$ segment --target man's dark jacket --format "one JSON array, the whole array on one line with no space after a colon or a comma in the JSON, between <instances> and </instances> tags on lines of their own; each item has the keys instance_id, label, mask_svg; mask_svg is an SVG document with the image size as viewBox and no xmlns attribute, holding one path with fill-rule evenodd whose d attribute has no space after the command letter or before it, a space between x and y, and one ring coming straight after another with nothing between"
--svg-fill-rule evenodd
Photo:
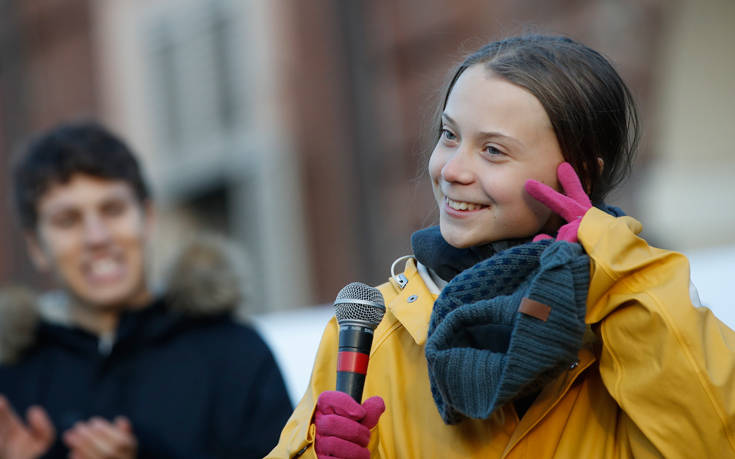
<instances>
[{"instance_id":1,"label":"man's dark jacket","mask_svg":"<svg viewBox=\"0 0 735 459\"><path fill-rule=\"evenodd\" d=\"M177 310L175 302L165 295L144 309L125 312L122 316L112 346L104 346L96 335L40 317L32 328L34 338L25 344L22 354L15 356L16 363L0 365L0 391L23 418L29 406L36 404L47 410L57 431L56 442L46 458L67 458L68 452L61 439L63 433L77 422L100 416L112 421L116 415L129 417L139 444L139 458L262 458L277 442L278 436L292 409L281 374L267 345L251 327L233 320L227 309L205 307L199 311L192 307L191 296L184 311ZM0 336L0 348L8 340ZM18 306L4 309L18 311Z\"/></svg>"}]
</instances>

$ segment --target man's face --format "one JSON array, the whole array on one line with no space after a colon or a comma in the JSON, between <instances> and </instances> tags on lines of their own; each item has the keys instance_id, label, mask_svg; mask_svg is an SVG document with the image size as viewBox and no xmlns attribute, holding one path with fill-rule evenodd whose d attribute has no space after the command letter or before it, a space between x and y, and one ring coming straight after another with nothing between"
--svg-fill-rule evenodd
<instances>
[{"instance_id":1,"label":"man's face","mask_svg":"<svg viewBox=\"0 0 735 459\"><path fill-rule=\"evenodd\" d=\"M38 221L36 231L27 237L32 259L39 269L53 273L65 289L85 305L97 308L112 308L141 305L150 299L145 279L144 258L145 245L150 229L150 207L139 203L130 184L120 180L110 180L82 174L75 174L68 183L53 185L37 202Z\"/></svg>"}]
</instances>

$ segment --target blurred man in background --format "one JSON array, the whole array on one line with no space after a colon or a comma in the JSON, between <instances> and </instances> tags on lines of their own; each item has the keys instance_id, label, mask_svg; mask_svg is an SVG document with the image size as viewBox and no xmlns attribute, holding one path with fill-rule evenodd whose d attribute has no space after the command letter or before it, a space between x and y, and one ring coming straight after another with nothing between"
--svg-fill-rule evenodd
<instances>
[{"instance_id":1,"label":"blurred man in background","mask_svg":"<svg viewBox=\"0 0 735 459\"><path fill-rule=\"evenodd\" d=\"M187 249L176 263L166 293L156 296L146 281L145 255L154 217L149 192L135 157L122 141L95 123L61 125L34 140L15 164L13 172L14 199L31 258L38 269L53 275L63 294L45 295L39 301L27 291L7 289L0 294L0 413L0 458L69 457L77 458L186 457L262 457L272 448L291 410L283 379L267 346L251 327L234 322L231 315L242 299L240 285L227 253L214 244L200 243Z\"/></svg>"}]
</instances>

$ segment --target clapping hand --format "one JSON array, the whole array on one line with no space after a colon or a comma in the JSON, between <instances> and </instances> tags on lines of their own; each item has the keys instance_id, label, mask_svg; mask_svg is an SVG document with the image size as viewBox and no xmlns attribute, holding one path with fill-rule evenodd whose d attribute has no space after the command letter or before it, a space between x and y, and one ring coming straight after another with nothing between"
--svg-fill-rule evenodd
<instances>
[{"instance_id":1,"label":"clapping hand","mask_svg":"<svg viewBox=\"0 0 735 459\"><path fill-rule=\"evenodd\" d=\"M14 411L5 397L0 394L0 459L35 459L47 452L53 443L56 433L52 423L44 409L38 406L33 406L28 409L25 423Z\"/></svg>"},{"instance_id":2,"label":"clapping hand","mask_svg":"<svg viewBox=\"0 0 735 459\"><path fill-rule=\"evenodd\" d=\"M94 417L85 422L78 422L63 434L63 440L70 450L70 459L131 459L137 457L137 440L133 433L130 421L126 417L118 416L112 423L100 417Z\"/></svg>"}]
</instances>

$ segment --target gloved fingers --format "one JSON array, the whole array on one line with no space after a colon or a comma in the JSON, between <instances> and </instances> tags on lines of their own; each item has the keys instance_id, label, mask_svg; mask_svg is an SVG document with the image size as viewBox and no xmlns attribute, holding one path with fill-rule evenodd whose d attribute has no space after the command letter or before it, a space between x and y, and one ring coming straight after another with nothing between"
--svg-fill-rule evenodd
<instances>
[{"instance_id":1,"label":"gloved fingers","mask_svg":"<svg viewBox=\"0 0 735 459\"><path fill-rule=\"evenodd\" d=\"M326 436L337 437L357 444L361 446L367 446L370 438L370 432L369 428L359 422L337 415L329 415L317 413L315 420L316 434L319 436Z\"/></svg>"},{"instance_id":2,"label":"gloved fingers","mask_svg":"<svg viewBox=\"0 0 735 459\"><path fill-rule=\"evenodd\" d=\"M539 234L537 234L532 240L532 242L537 242L542 240L553 239L553 237L547 234L541 233Z\"/></svg>"},{"instance_id":3,"label":"gloved fingers","mask_svg":"<svg viewBox=\"0 0 735 459\"><path fill-rule=\"evenodd\" d=\"M365 400L362 405L366 412L366 416L362 419L361 424L371 430L377 423L380 417L385 410L385 404L383 400L380 396L374 396Z\"/></svg>"},{"instance_id":4,"label":"gloved fingers","mask_svg":"<svg viewBox=\"0 0 735 459\"><path fill-rule=\"evenodd\" d=\"M579 177L571 165L567 162L562 162L557 169L557 176L565 194L586 209L592 206L591 202L581 183Z\"/></svg>"},{"instance_id":5,"label":"gloved fingers","mask_svg":"<svg viewBox=\"0 0 735 459\"><path fill-rule=\"evenodd\" d=\"M357 459L370 459L370 454L367 448L360 446L356 444L337 437L327 436L323 437L317 436L315 443L315 450L319 458L329 457Z\"/></svg>"},{"instance_id":6,"label":"gloved fingers","mask_svg":"<svg viewBox=\"0 0 735 459\"><path fill-rule=\"evenodd\" d=\"M573 220L578 214L580 206L572 199L562 194L545 184L539 182L535 180L530 179L525 182L525 190L534 198L546 206L554 212L562 216L567 222Z\"/></svg>"},{"instance_id":7,"label":"gloved fingers","mask_svg":"<svg viewBox=\"0 0 735 459\"><path fill-rule=\"evenodd\" d=\"M578 236L577 238L578 230L581 220L581 218L577 218L576 220L572 222L562 226L558 231L556 239L571 242L578 242Z\"/></svg>"},{"instance_id":8,"label":"gloved fingers","mask_svg":"<svg viewBox=\"0 0 735 459\"><path fill-rule=\"evenodd\" d=\"M320 394L317 403L316 410L323 414L335 414L346 417L353 420L358 421L362 420L365 416L366 412L364 408L347 394L339 391L325 391Z\"/></svg>"}]
</instances>

